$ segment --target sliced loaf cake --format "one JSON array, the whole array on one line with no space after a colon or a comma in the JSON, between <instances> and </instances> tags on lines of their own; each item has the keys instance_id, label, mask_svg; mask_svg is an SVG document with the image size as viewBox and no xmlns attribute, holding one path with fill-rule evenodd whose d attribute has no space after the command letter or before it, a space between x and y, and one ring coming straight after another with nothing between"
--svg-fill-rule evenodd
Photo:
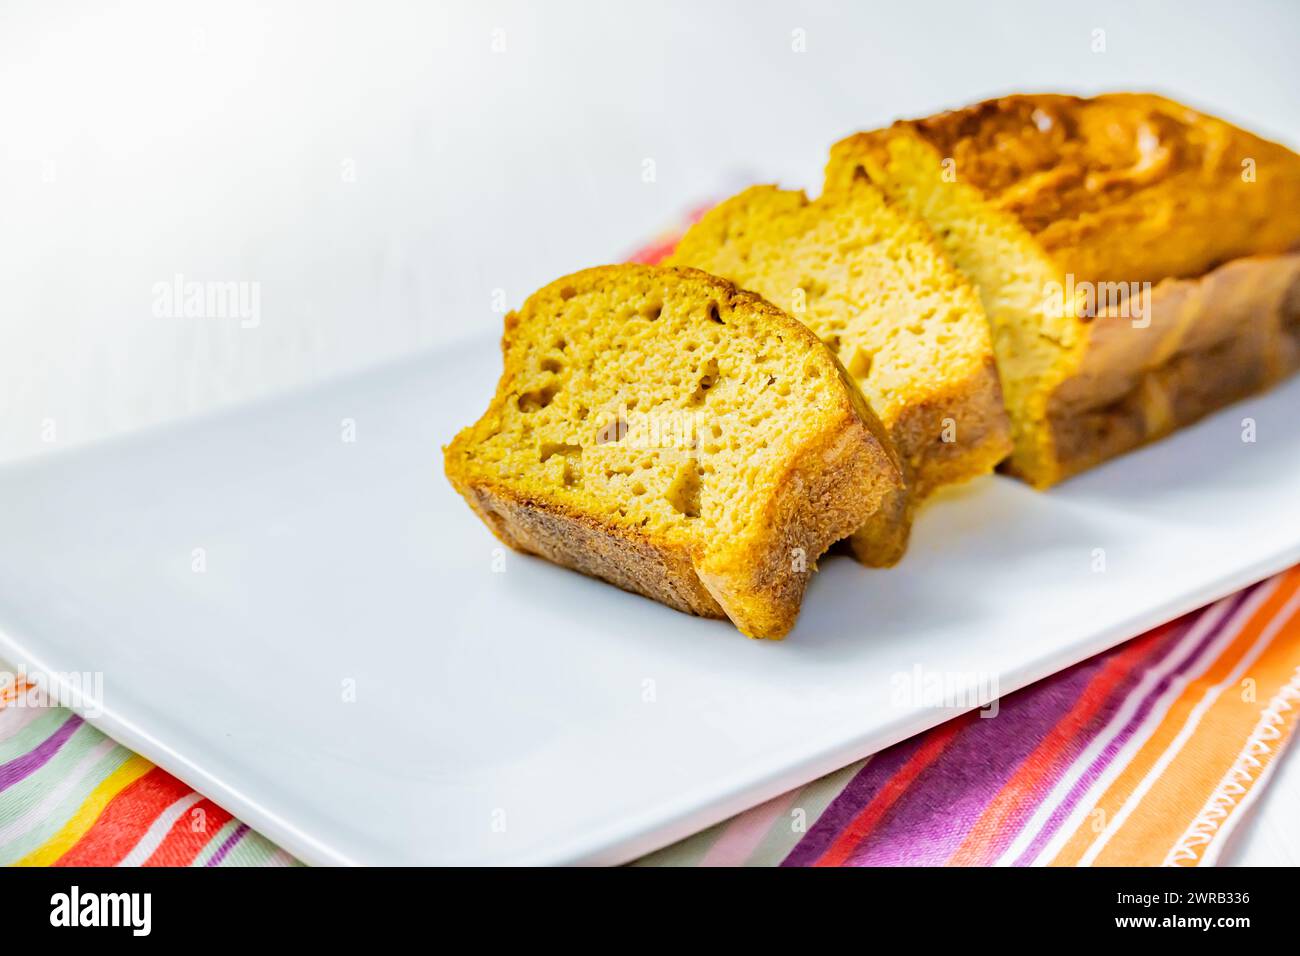
<instances>
[{"instance_id":1,"label":"sliced loaf cake","mask_svg":"<svg viewBox=\"0 0 1300 956\"><path fill-rule=\"evenodd\" d=\"M447 477L493 532L506 543L693 614L730 618L741 631L753 637L781 637L792 628L813 563L832 543L854 532L903 485L892 443L832 355L806 328L770 303L723 280L693 269L625 265L589 269L540 289L506 319L503 375L488 410L444 449Z\"/></svg>"}]
</instances>

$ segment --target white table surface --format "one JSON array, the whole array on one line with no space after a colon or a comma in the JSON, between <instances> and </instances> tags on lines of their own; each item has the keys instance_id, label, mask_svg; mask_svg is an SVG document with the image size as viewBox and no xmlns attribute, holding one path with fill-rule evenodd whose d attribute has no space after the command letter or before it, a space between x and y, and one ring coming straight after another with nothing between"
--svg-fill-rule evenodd
<instances>
[{"instance_id":1,"label":"white table surface","mask_svg":"<svg viewBox=\"0 0 1300 956\"><path fill-rule=\"evenodd\" d=\"M1162 90L1294 145L1300 140L1299 4L1277 2L896 4L672 3L223 4L204 8L161 2L102 5L42 0L0 6L0 376L0 462L127 431L453 341L500 325L502 307L565 271L619 258L691 205L756 180L815 189L830 142L852 131L1010 91ZM1251 864L1300 862L1300 757L1285 759L1225 860ZM255 283L258 321L157 316L154 287L179 275L190 281Z\"/></svg>"}]
</instances>

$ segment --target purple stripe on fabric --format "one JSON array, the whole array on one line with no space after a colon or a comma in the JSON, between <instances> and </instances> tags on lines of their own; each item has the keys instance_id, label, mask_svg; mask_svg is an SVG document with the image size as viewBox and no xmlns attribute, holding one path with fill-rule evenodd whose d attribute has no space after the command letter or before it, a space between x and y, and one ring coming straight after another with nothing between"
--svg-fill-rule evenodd
<instances>
[{"instance_id":1,"label":"purple stripe on fabric","mask_svg":"<svg viewBox=\"0 0 1300 956\"><path fill-rule=\"evenodd\" d=\"M1104 655L1082 662L1054 677L1002 699L997 718L976 719L963 730L931 765L923 770L846 862L854 866L941 865L959 847L979 815L1051 729L1074 707L1082 691L1105 664Z\"/></svg>"},{"instance_id":2,"label":"purple stripe on fabric","mask_svg":"<svg viewBox=\"0 0 1300 956\"><path fill-rule=\"evenodd\" d=\"M1151 713L1157 702L1174 681L1189 671L1221 634L1251 594L1258 590L1258 583L1227 599L1230 604L1214 626L1210 628L1183 662L1163 678L1150 690L1133 715L1116 736L1105 747L1071 788L1062 802L1052 813L1026 849L1012 864L1018 866L1028 865L1049 841L1095 781L1099 778ZM1156 666L1159 662L1153 660L1147 668Z\"/></svg>"},{"instance_id":3,"label":"purple stripe on fabric","mask_svg":"<svg viewBox=\"0 0 1300 956\"><path fill-rule=\"evenodd\" d=\"M893 847L903 863L920 864L946 860L983 808L1049 730L1071 709L1081 692L1106 659L1099 657L1082 662L1052 678L1001 699L997 718L979 719L963 730L939 758L916 779L852 859L853 866L876 845L880 834L898 829L920 826L933 812L941 814L945 826L892 837L904 844ZM922 745L928 735L924 733L885 751L868 763L832 803L781 865L799 866L812 864ZM925 840L927 835L944 837L943 843ZM923 800L911 801L912 794L922 794Z\"/></svg>"},{"instance_id":4,"label":"purple stripe on fabric","mask_svg":"<svg viewBox=\"0 0 1300 956\"><path fill-rule=\"evenodd\" d=\"M973 781L967 768L954 775L963 786L972 788L973 802L961 801L961 808L944 808L944 830L935 830L946 835L953 828L953 813L964 808L967 812L955 840L948 841L954 851L984 808L1021 766L1026 756L1063 720L1068 717L1084 688L1124 645L1119 646L1003 699L997 725L1007 727L1018 745L1022 739L1029 747L1007 746L999 739L1004 735L978 730L993 722L980 721L962 735L979 734L960 746L955 743L936 765L935 774L953 774L945 762L982 746L988 751L977 755L984 761L993 752L1005 758L988 765L988 774ZM924 734L882 752L862 770L828 808L781 865L809 865L821 856L843 829L917 750L925 738ZM1039 784L1041 790L1018 807L993 849L1000 853L1066 769L1105 727L1147 670L1166 658L1184 637L1198 615L1187 615L1184 623L1163 640L1119 682L1086 726L1080 728L1059 760L1053 776ZM908 863L945 861L952 853L939 846L940 860L907 859ZM1064 698L1057 688L1067 687ZM874 843L882 828L868 841Z\"/></svg>"},{"instance_id":5,"label":"purple stripe on fabric","mask_svg":"<svg viewBox=\"0 0 1300 956\"><path fill-rule=\"evenodd\" d=\"M249 827L241 822L236 829L222 844L209 860L205 863L205 867L214 867L220 864L238 842L249 832Z\"/></svg>"},{"instance_id":6,"label":"purple stripe on fabric","mask_svg":"<svg viewBox=\"0 0 1300 956\"><path fill-rule=\"evenodd\" d=\"M821 856L839 834L890 778L911 758L924 742L926 734L922 733L876 754L854 777L830 804L804 836L783 860L781 866L808 866Z\"/></svg>"},{"instance_id":7,"label":"purple stripe on fabric","mask_svg":"<svg viewBox=\"0 0 1300 956\"><path fill-rule=\"evenodd\" d=\"M914 782L851 860L853 865L944 863L981 811L1049 731L1067 715L1085 686L1118 648L1002 699L1000 719L976 721L951 744L946 752ZM880 753L858 773L781 864L797 866L811 865L924 743L925 733ZM1096 739L1145 674L1168 658L1207 609L1192 615L1123 679L1088 725L1075 738L1053 777L1043 783L1043 792L1026 801L997 850L1001 852L1073 760ZM1153 689L1114 743L1109 745L1034 842L1040 845L1047 840L1091 781L1103 771L1125 740L1129 739L1171 681L1194 665L1255 588L1251 587L1232 597L1222 617L1175 672ZM908 833L905 823L918 833Z\"/></svg>"},{"instance_id":8,"label":"purple stripe on fabric","mask_svg":"<svg viewBox=\"0 0 1300 956\"><path fill-rule=\"evenodd\" d=\"M62 747L83 722L82 718L73 714L49 737L34 749L0 766L0 792L21 781L45 765Z\"/></svg>"},{"instance_id":9,"label":"purple stripe on fabric","mask_svg":"<svg viewBox=\"0 0 1300 956\"><path fill-rule=\"evenodd\" d=\"M1146 651L1116 683L1085 724L1078 725L1052 763L1048 772L1021 795L1018 801L999 822L998 831L988 846L981 865L989 865L1004 852L1066 772L1103 731L1140 683L1144 674L1166 658L1186 635L1191 624L1183 623ZM1121 645L1105 654L1107 663L1127 645ZM1057 726L1064 724L1071 716L1067 712Z\"/></svg>"}]
</instances>

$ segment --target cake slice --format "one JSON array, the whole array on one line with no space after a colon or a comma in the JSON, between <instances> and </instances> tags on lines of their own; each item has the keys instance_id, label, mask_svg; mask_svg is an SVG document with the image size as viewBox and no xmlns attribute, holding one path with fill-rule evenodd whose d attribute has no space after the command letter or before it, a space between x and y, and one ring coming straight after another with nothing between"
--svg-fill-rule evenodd
<instances>
[{"instance_id":1,"label":"cake slice","mask_svg":"<svg viewBox=\"0 0 1300 956\"><path fill-rule=\"evenodd\" d=\"M876 188L863 181L811 202L803 192L758 185L713 208L683 238L669 262L713 272L761 295L802 321L836 353L895 442L910 492L877 513L851 539L856 556L871 565L891 565L903 555L914 506L937 488L988 473L1010 452L1009 427L1000 392L987 320L978 297L920 222L890 206Z\"/></svg>"},{"instance_id":2,"label":"cake slice","mask_svg":"<svg viewBox=\"0 0 1300 956\"><path fill-rule=\"evenodd\" d=\"M747 636L779 638L791 630L814 562L834 542L850 534L902 486L900 466L887 436L830 352L805 327L763 299L698 270L623 264L592 269L553 282L505 319L503 375L486 413L444 448L447 477L493 532L505 543L693 614L729 618Z\"/></svg>"},{"instance_id":3,"label":"cake slice","mask_svg":"<svg viewBox=\"0 0 1300 956\"><path fill-rule=\"evenodd\" d=\"M1041 488L1160 436L1240 397L1268 386L1300 367L1300 203L1300 155L1210 116L1156 95L1114 94L1089 99L1054 95L1012 96L850 137L835 146L826 173L826 192L844 191L865 175L895 202L928 222L956 264L978 288L990 321L1015 444L1008 470Z\"/></svg>"}]
</instances>

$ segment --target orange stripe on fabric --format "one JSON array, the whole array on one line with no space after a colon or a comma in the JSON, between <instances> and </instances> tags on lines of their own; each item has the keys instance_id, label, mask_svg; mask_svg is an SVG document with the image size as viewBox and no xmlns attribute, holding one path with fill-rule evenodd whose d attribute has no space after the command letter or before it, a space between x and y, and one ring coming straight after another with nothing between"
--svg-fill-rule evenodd
<instances>
[{"instance_id":1,"label":"orange stripe on fabric","mask_svg":"<svg viewBox=\"0 0 1300 956\"><path fill-rule=\"evenodd\" d=\"M188 792L189 788L161 769L154 767L115 796L89 829L68 852L55 862L53 866L113 866L120 862L141 839L160 814Z\"/></svg>"},{"instance_id":2,"label":"orange stripe on fabric","mask_svg":"<svg viewBox=\"0 0 1300 956\"><path fill-rule=\"evenodd\" d=\"M1216 862L1228 836L1266 783L1275 761L1285 748L1300 723L1300 708L1291 701L1300 701L1300 665L1296 666L1290 679L1261 709L1260 720L1243 748L1231 765L1203 809L1166 858L1166 865L1197 866ZM1214 813L1220 807L1225 811L1221 819ZM1206 834L1209 838L1200 843L1199 834Z\"/></svg>"},{"instance_id":3,"label":"orange stripe on fabric","mask_svg":"<svg viewBox=\"0 0 1300 956\"><path fill-rule=\"evenodd\" d=\"M977 711L973 711L927 732L923 743L913 756L890 778L825 851L812 865L818 867L834 867L843 865L858 845L866 838L897 800L926 768L938 758L962 729L974 719Z\"/></svg>"},{"instance_id":4,"label":"orange stripe on fabric","mask_svg":"<svg viewBox=\"0 0 1300 956\"><path fill-rule=\"evenodd\" d=\"M770 831L776 820L784 815L794 804L801 790L796 788L731 819L699 862L699 867L722 867L743 865Z\"/></svg>"},{"instance_id":5,"label":"orange stripe on fabric","mask_svg":"<svg viewBox=\"0 0 1300 956\"><path fill-rule=\"evenodd\" d=\"M0 710L22 698L34 686L29 684L24 676L18 676L12 684L7 684L0 692Z\"/></svg>"},{"instance_id":6,"label":"orange stripe on fabric","mask_svg":"<svg viewBox=\"0 0 1300 956\"><path fill-rule=\"evenodd\" d=\"M1236 631L1220 654L1195 680L1188 683L1130 762L1111 784L1050 863L1054 866L1072 866L1077 864L1100 834L1093 824L1096 810L1102 811L1103 824L1119 811L1176 736L1196 703L1204 694L1204 688L1222 680L1255 642L1300 585L1300 573L1294 570L1282 576L1271 592L1248 617L1235 623Z\"/></svg>"},{"instance_id":7,"label":"orange stripe on fabric","mask_svg":"<svg viewBox=\"0 0 1300 956\"><path fill-rule=\"evenodd\" d=\"M15 866L49 866L74 846L85 832L90 829L108 803L123 789L152 769L152 764L138 755L132 755L93 790L65 825L47 842L17 862Z\"/></svg>"},{"instance_id":8,"label":"orange stripe on fabric","mask_svg":"<svg viewBox=\"0 0 1300 956\"><path fill-rule=\"evenodd\" d=\"M1246 670L1240 680L1253 679L1254 700L1248 700L1241 683L1227 686L1203 714L1194 731L1142 799L1141 810L1130 815L1097 856L1094 865L1160 865L1199 814L1245 746L1270 698L1291 679L1300 660L1300 615L1295 598L1300 592L1300 583L1292 591L1292 605L1273 620L1280 626L1263 652Z\"/></svg>"},{"instance_id":9,"label":"orange stripe on fabric","mask_svg":"<svg viewBox=\"0 0 1300 956\"><path fill-rule=\"evenodd\" d=\"M149 867L174 866L187 866L221 829L233 818L231 814L207 799L202 799L178 819L159 846L142 865ZM202 821L202 830L195 831L194 826L196 819Z\"/></svg>"},{"instance_id":10,"label":"orange stripe on fabric","mask_svg":"<svg viewBox=\"0 0 1300 956\"><path fill-rule=\"evenodd\" d=\"M1114 655L1086 687L1073 707L1052 729L1007 781L975 822L962 844L947 862L948 866L969 866L985 864L993 853L996 840L1005 835L1008 818L1023 805L1027 795L1035 792L1054 769L1071 742L1075 740L1110 697L1114 690L1150 652L1154 644L1168 635L1176 624L1170 623L1130 642L1120 654Z\"/></svg>"}]
</instances>

